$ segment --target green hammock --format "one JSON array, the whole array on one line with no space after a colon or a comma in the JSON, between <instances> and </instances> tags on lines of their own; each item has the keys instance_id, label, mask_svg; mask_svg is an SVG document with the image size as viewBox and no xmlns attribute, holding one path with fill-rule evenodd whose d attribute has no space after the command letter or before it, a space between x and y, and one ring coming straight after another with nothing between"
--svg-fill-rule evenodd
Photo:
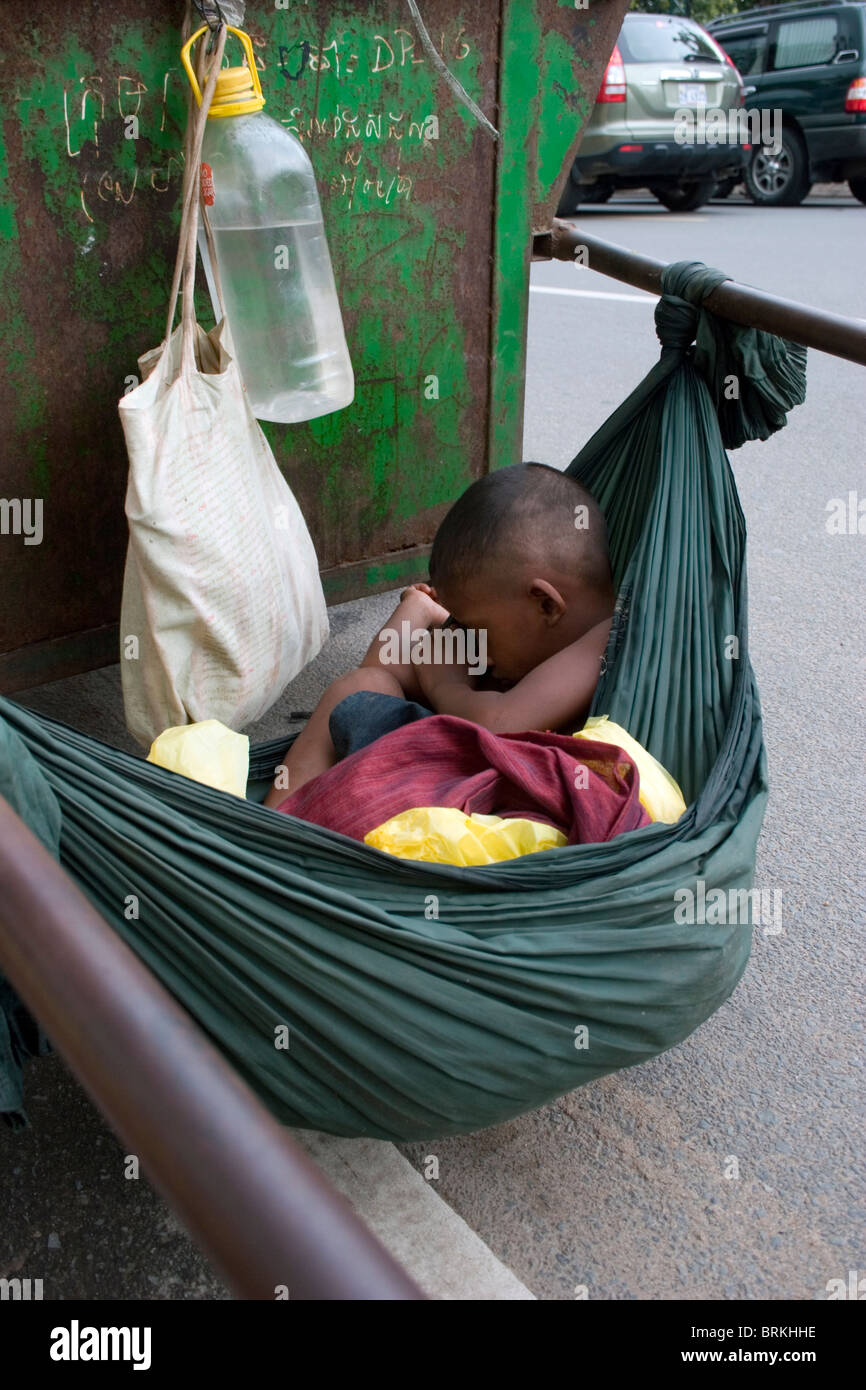
<instances>
[{"instance_id":1,"label":"green hammock","mask_svg":"<svg viewBox=\"0 0 866 1390\"><path fill-rule=\"evenodd\" d=\"M608 520L618 600L604 674L592 708L622 724L677 776L690 806L678 825L654 824L605 843L568 847L474 870L400 861L329 831L258 806L286 738L253 748L248 802L190 782L5 701L0 701L0 761L6 762L5 794L50 846L57 841L63 865L105 917L189 1011L278 1117L293 1126L394 1140L429 1139L500 1123L614 1070L642 1062L679 1043L727 999L747 964L752 928L742 923L683 924L676 918L677 890L749 889L767 790L759 701L747 647L745 526L725 448L770 435L805 394L805 351L790 343L716 319L698 305L725 276L696 263L668 266L656 315L662 360L576 457L568 469L596 494ZM289 1025L289 1049L274 1047L279 1026ZM138 897L138 920L123 915L130 894Z\"/></svg>"}]
</instances>

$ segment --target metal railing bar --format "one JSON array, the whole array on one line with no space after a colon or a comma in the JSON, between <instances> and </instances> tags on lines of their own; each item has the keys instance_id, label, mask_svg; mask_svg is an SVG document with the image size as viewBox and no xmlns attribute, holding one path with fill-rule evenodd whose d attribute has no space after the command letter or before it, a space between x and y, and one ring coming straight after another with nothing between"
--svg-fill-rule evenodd
<instances>
[{"instance_id":1,"label":"metal railing bar","mask_svg":"<svg viewBox=\"0 0 866 1390\"><path fill-rule=\"evenodd\" d=\"M705 306L717 315L742 325L754 327L818 350L866 366L866 321L841 316L778 297L735 281L727 281L712 292L704 301ZM573 261L576 248L586 247L588 265L592 270L656 295L661 295L661 276L665 263L600 239L568 222L554 218L551 230L533 237L532 259Z\"/></svg>"}]
</instances>

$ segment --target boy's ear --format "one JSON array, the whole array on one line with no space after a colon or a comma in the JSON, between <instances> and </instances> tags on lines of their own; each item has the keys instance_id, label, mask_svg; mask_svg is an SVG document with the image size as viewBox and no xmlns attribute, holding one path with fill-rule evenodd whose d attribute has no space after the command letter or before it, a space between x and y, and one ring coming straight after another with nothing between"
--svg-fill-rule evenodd
<instances>
[{"instance_id":1,"label":"boy's ear","mask_svg":"<svg viewBox=\"0 0 866 1390\"><path fill-rule=\"evenodd\" d=\"M566 612L566 604L559 590L547 580L539 579L534 579L531 584L529 592L530 598L537 604L545 622L551 626L558 622Z\"/></svg>"}]
</instances>

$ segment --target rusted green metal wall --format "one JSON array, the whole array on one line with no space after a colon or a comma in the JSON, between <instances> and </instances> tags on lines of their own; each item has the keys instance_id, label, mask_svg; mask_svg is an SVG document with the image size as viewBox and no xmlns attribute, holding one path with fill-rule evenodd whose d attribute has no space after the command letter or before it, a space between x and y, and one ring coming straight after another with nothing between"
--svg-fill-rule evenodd
<instances>
[{"instance_id":1,"label":"rusted green metal wall","mask_svg":"<svg viewBox=\"0 0 866 1390\"><path fill-rule=\"evenodd\" d=\"M417 0L433 46L496 132L462 103L423 47L410 7L401 0L337 4L324 0L250 0L246 14L270 114L303 139L316 170L356 380L356 398L347 409L300 426L263 426L309 521L332 601L391 586L423 574L426 547L449 504L473 478L520 457L530 235L548 225L628 0ZM0 689L11 690L114 660L126 532L123 508L127 461L115 406L137 370L136 358L160 339L177 229L186 92L179 59L182 0L99 0L64 6L44 0L3 0L4 49L0 63L0 430ZM199 292L200 318L210 323L209 301Z\"/></svg>"}]
</instances>

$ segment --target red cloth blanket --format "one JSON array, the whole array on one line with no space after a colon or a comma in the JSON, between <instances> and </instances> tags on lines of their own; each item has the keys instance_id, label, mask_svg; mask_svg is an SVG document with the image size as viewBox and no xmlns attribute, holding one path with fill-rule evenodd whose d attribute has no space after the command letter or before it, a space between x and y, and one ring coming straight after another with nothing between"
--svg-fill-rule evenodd
<instances>
[{"instance_id":1,"label":"red cloth blanket","mask_svg":"<svg viewBox=\"0 0 866 1390\"><path fill-rule=\"evenodd\" d=\"M394 730L339 762L286 799L278 810L359 840L391 817L414 807L441 806L504 817L524 817L553 825L565 834L569 844L605 841L651 822L639 801L639 771L624 751L606 743L543 732L496 734L456 716L436 715Z\"/></svg>"}]
</instances>

